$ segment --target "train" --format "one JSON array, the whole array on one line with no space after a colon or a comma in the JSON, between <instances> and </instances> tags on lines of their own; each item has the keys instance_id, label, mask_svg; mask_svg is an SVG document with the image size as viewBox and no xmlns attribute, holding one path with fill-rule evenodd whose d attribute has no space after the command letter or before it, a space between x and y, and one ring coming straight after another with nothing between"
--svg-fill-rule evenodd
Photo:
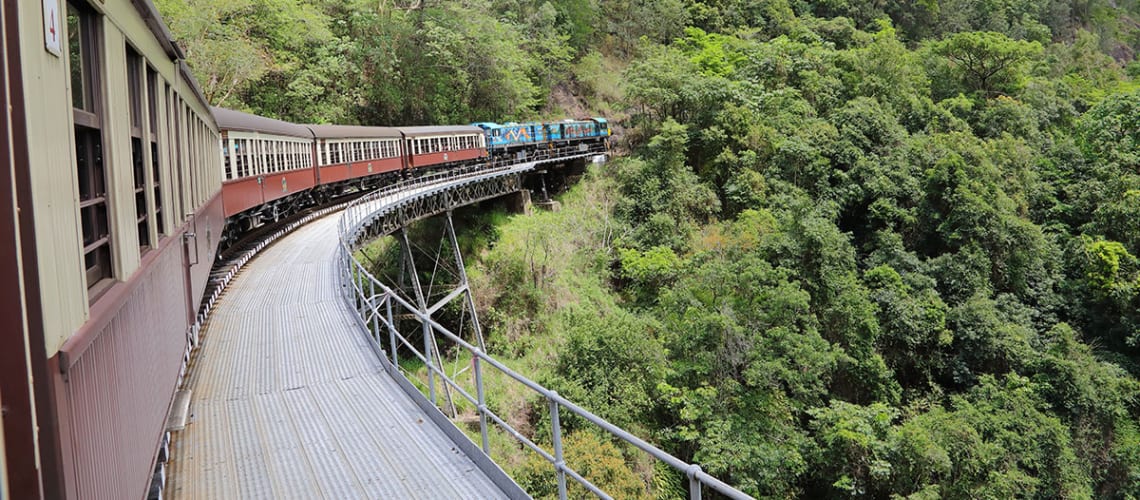
<instances>
[{"instance_id":1,"label":"train","mask_svg":"<svg viewBox=\"0 0 1140 500\"><path fill-rule=\"evenodd\" d=\"M0 115L0 278L4 291L0 309L0 498L155 498L152 485L161 483L167 416L197 340L202 319L199 312L214 263L222 246L244 232L307 207L427 171L537 159L573 152L603 151L611 131L604 119L414 127L374 127L297 124L211 107L193 76L182 52L151 0L0 0L0 24L6 39L0 51L0 96L7 112Z\"/></svg>"},{"instance_id":2,"label":"train","mask_svg":"<svg viewBox=\"0 0 1140 500\"><path fill-rule=\"evenodd\" d=\"M300 125L223 108L214 107L213 112L220 128L221 154L224 173L222 191L224 212L227 222L222 241L223 248L252 229L349 192L366 190L422 172L432 172L442 169L529 159L578 151L604 151L612 132L606 118L523 123L480 122L467 125L388 127L329 125Z\"/></svg>"}]
</instances>

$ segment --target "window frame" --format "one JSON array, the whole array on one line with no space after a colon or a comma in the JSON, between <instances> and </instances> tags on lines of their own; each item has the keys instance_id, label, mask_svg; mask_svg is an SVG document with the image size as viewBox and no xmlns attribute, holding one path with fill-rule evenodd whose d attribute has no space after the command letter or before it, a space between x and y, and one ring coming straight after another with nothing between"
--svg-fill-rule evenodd
<instances>
[{"instance_id":1,"label":"window frame","mask_svg":"<svg viewBox=\"0 0 1140 500\"><path fill-rule=\"evenodd\" d=\"M112 223L109 162L105 161L106 149L103 119L105 91L101 65L104 55L98 13L88 4L80 0L69 0L65 2L68 35L68 65L72 96L72 114L75 137L75 171L79 200L77 208L81 231L81 246L88 299L92 304L115 282L115 233ZM76 102L77 91L81 102ZM80 66L76 75L76 62Z\"/></svg>"}]
</instances>

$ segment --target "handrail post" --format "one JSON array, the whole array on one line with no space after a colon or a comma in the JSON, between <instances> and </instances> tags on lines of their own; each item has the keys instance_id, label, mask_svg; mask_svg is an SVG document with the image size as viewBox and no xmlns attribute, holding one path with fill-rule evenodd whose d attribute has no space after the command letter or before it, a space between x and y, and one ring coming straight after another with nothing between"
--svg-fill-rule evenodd
<instances>
[{"instance_id":1,"label":"handrail post","mask_svg":"<svg viewBox=\"0 0 1140 500\"><path fill-rule=\"evenodd\" d=\"M369 286L369 308L372 315L372 335L379 345L380 334L379 321L379 311L378 306L376 303L375 280L368 276Z\"/></svg>"},{"instance_id":2,"label":"handrail post","mask_svg":"<svg viewBox=\"0 0 1140 500\"><path fill-rule=\"evenodd\" d=\"M359 308L359 313L363 321L366 308L366 300L364 296L365 293L364 284L365 279L363 265L359 263L356 268L357 278L358 278L357 295L360 303Z\"/></svg>"},{"instance_id":3,"label":"handrail post","mask_svg":"<svg viewBox=\"0 0 1140 500\"><path fill-rule=\"evenodd\" d=\"M482 447L485 454L490 458L491 454L489 446L489 440L487 424L487 410L482 370L481 358L476 354L473 357L478 407L480 418L480 427L482 442Z\"/></svg>"},{"instance_id":4,"label":"handrail post","mask_svg":"<svg viewBox=\"0 0 1140 500\"><path fill-rule=\"evenodd\" d=\"M551 419L552 425L552 438L554 450L555 468L560 500L567 500L567 488L564 468L565 464L562 445L559 412L559 406L556 400L550 396ZM558 394L552 391L552 395L556 396Z\"/></svg>"},{"instance_id":5,"label":"handrail post","mask_svg":"<svg viewBox=\"0 0 1140 500\"><path fill-rule=\"evenodd\" d=\"M429 386L429 393L430 399L433 405L437 404L436 390L435 385L435 371L432 347L432 338L431 336L433 331L425 318L422 319L423 328L422 328L424 344L424 357L426 361Z\"/></svg>"},{"instance_id":6,"label":"handrail post","mask_svg":"<svg viewBox=\"0 0 1140 500\"><path fill-rule=\"evenodd\" d=\"M698 477L698 476L701 471L701 466L692 463L685 471L689 479L690 496L690 500L701 500L702 496L702 485Z\"/></svg>"},{"instance_id":7,"label":"handrail post","mask_svg":"<svg viewBox=\"0 0 1140 500\"><path fill-rule=\"evenodd\" d=\"M391 347L390 354L393 366L398 367L397 341L396 338L397 333L393 319L392 304L391 296L387 296L385 301L389 333L390 349Z\"/></svg>"}]
</instances>

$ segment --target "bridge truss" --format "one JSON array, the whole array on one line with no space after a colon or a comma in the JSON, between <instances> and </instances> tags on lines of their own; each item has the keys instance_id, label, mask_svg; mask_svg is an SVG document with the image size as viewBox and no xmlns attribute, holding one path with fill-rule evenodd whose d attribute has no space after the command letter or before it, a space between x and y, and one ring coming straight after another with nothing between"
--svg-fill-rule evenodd
<instances>
[{"instance_id":1,"label":"bridge truss","mask_svg":"<svg viewBox=\"0 0 1140 500\"><path fill-rule=\"evenodd\" d=\"M482 446L478 447L457 430L455 439L469 456L492 459L488 432L494 424L549 462L556 477L560 499L567 499L567 477L601 498L612 498L564 462L561 416L566 410L675 469L688 478L690 498L699 500L705 487L729 498L751 498L703 471L699 465L686 463L603 419L511 369L487 354L456 237L451 212L454 208L521 191L523 175L542 164L573 160L584 161L598 152L583 152L567 157L547 159L489 169L446 173L392 186L359 199L347 207L340 222L340 269L342 297L357 314L358 324L369 333L374 350L411 396L421 402L428 414L445 418L439 411L439 391L446 397L446 410L454 417L456 395L476 407ZM485 380L486 369L496 370L546 399L550 414L552 453L530 440L487 406ZM408 224L439 214L447 215L441 248L450 247L453 282L443 291L424 287L415 268L414 249L407 236ZM396 284L378 278L357 257L357 251L373 239L394 234L401 247L401 271ZM464 387L458 375L446 373L439 343L447 343L450 349L466 352L472 359L474 390ZM398 353L402 347L427 367L427 398L400 372ZM437 315L446 305L463 297L462 318L471 326L470 340L437 322ZM422 346L410 339L422 336ZM432 297L443 296L433 302Z\"/></svg>"}]
</instances>

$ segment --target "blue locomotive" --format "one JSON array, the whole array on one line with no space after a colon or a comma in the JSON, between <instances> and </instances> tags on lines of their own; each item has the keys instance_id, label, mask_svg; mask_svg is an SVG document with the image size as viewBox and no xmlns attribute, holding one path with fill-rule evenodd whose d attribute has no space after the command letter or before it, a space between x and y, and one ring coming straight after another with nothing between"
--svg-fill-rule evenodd
<instances>
[{"instance_id":1,"label":"blue locomotive","mask_svg":"<svg viewBox=\"0 0 1140 500\"><path fill-rule=\"evenodd\" d=\"M490 122L480 122L471 124L483 129L486 136L486 143L491 156L522 148L529 148L546 143L553 145L566 145L573 142L590 141L605 141L612 133L605 118L592 118L585 120L567 120L556 122L537 122L519 123L509 122L502 124Z\"/></svg>"}]
</instances>

